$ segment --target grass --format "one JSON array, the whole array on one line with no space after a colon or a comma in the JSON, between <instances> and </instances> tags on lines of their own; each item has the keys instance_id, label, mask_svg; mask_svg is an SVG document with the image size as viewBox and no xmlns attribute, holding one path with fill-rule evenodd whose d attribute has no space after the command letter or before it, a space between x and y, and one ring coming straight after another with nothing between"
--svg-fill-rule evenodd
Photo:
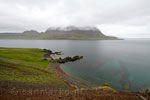
<instances>
[{"instance_id":1,"label":"grass","mask_svg":"<svg viewBox=\"0 0 150 100\"><path fill-rule=\"evenodd\" d=\"M101 86L97 87L85 88L77 89L72 92L76 92L85 91L92 90L90 91L94 90L98 90L109 91L116 92L116 90L108 86Z\"/></svg>"},{"instance_id":2,"label":"grass","mask_svg":"<svg viewBox=\"0 0 150 100\"><path fill-rule=\"evenodd\" d=\"M107 90L109 90L114 92L117 91L112 88L108 86L101 86L99 87L98 88L98 89Z\"/></svg>"},{"instance_id":3,"label":"grass","mask_svg":"<svg viewBox=\"0 0 150 100\"><path fill-rule=\"evenodd\" d=\"M13 87L15 85L12 83L18 84L18 88L20 85L21 84L23 84L23 87L25 87L32 84L36 86L39 85L40 87L44 85L45 86L58 87L67 88L68 86L65 82L58 77L56 73L49 69L48 68L48 63L50 63L50 61L43 61L42 58L43 54L44 56L44 52L43 51L39 49L23 48L0 48L0 88L4 88L3 87L7 88L6 86L10 87L9 86Z\"/></svg>"}]
</instances>

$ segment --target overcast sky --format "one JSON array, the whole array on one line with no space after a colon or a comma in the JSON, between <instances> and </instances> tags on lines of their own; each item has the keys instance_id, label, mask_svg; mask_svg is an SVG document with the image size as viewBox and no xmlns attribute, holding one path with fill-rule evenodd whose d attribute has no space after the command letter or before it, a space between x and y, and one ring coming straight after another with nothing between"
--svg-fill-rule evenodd
<instances>
[{"instance_id":1,"label":"overcast sky","mask_svg":"<svg viewBox=\"0 0 150 100\"><path fill-rule=\"evenodd\" d=\"M84 26L96 26L101 29L101 30L104 34L109 35L116 36L124 38L138 38L136 37L145 38L150 38L150 0L0 0L0 32L21 32L25 30L32 30L30 29L41 31L45 31L48 27L53 26L65 26L69 25Z\"/></svg>"}]
</instances>

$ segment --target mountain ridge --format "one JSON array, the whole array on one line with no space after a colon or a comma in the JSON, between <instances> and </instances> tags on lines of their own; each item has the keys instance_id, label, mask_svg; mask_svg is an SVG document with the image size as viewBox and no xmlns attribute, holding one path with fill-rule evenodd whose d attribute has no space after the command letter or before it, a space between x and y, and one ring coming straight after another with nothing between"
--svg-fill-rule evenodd
<instances>
[{"instance_id":1,"label":"mountain ridge","mask_svg":"<svg viewBox=\"0 0 150 100\"><path fill-rule=\"evenodd\" d=\"M25 31L20 34L21 33L6 33L0 34L0 39L31 39L40 40L38 39L45 40L118 40L118 38L117 37L109 36L104 35L97 27L87 26L83 27L73 26L67 26L65 27L50 27L44 32L39 32L35 30L29 30Z\"/></svg>"}]
</instances>

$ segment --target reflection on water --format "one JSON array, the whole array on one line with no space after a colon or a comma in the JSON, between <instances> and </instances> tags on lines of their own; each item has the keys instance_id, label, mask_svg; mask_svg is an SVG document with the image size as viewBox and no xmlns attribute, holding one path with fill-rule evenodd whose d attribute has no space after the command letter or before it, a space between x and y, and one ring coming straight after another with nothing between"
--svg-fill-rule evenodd
<instances>
[{"instance_id":1,"label":"reflection on water","mask_svg":"<svg viewBox=\"0 0 150 100\"><path fill-rule=\"evenodd\" d=\"M123 72L120 83L122 84L123 88L123 89L128 90L130 89L130 85L129 74L127 67L126 68L125 63L121 62L120 63L120 67L122 74Z\"/></svg>"},{"instance_id":2,"label":"reflection on water","mask_svg":"<svg viewBox=\"0 0 150 100\"><path fill-rule=\"evenodd\" d=\"M61 65L64 70L64 71L73 76L82 78L98 86L106 82L110 83L110 85L114 88L118 90L124 89L125 90L130 90L135 91L144 90L150 87L150 60L149 62L150 56L150 48L149 43L150 45L150 40L122 40L118 41L114 40L102 41L84 41L62 40L0 40L0 47L4 47L35 48L43 48L50 49L54 51L63 51L64 55L62 56L76 56L74 55L84 56L84 59L75 62L69 63L64 64L66 65Z\"/></svg>"}]
</instances>

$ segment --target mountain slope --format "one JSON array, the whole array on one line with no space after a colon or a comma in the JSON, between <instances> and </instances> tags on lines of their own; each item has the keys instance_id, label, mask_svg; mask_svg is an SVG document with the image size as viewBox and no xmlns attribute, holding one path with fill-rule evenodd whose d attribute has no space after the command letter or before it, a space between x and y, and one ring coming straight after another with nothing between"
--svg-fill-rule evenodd
<instances>
[{"instance_id":1,"label":"mountain slope","mask_svg":"<svg viewBox=\"0 0 150 100\"><path fill-rule=\"evenodd\" d=\"M58 36L63 35L85 35L91 37L96 37L105 36L98 28L94 27L79 27L73 26L70 26L66 27L51 27L47 29L45 33Z\"/></svg>"},{"instance_id":2,"label":"mountain slope","mask_svg":"<svg viewBox=\"0 0 150 100\"><path fill-rule=\"evenodd\" d=\"M41 49L25 48L0 48L0 89L10 89L14 88L25 89L30 89L49 88L53 88L60 89L58 88L70 89L70 87L66 82L59 78L57 74L51 69L48 68L48 64L52 61L43 61L42 59L44 54L45 54Z\"/></svg>"}]
</instances>

